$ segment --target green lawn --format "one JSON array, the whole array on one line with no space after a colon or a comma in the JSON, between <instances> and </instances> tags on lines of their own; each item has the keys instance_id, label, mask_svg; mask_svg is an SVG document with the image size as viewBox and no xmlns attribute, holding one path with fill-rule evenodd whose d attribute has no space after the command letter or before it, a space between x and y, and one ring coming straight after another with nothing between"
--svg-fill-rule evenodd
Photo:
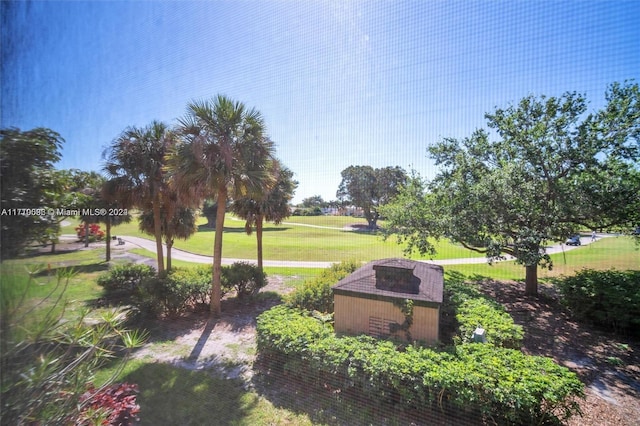
<instances>
[{"instance_id":1,"label":"green lawn","mask_svg":"<svg viewBox=\"0 0 640 426\"><path fill-rule=\"evenodd\" d=\"M403 247L397 244L394 238L384 241L380 235L373 233L367 233L282 224L277 226L267 222L264 227L263 246L265 260L320 261L339 261L345 259L355 259L361 261L368 261L380 258L403 257ZM256 244L255 235L247 236L244 230L244 222L226 217L223 250L223 258L256 259ZM186 241L177 240L173 247L194 253L211 256L213 251L214 230L202 226L199 231ZM433 259L443 259L473 257L481 257L482 255L445 241L436 242L437 252ZM316 217L294 217L302 223L319 226L334 226L325 222L338 220L347 223L353 223L359 219L346 217L318 216ZM114 227L112 235L129 235L152 239L151 236L141 233L137 228L137 222ZM414 259L429 259L415 255ZM206 220L200 219L199 224L204 224Z\"/></svg>"},{"instance_id":2,"label":"green lawn","mask_svg":"<svg viewBox=\"0 0 640 426\"><path fill-rule=\"evenodd\" d=\"M614 268L623 270L628 269L640 269L640 248L631 237L624 236L603 238L591 244L563 253L552 254L553 267L551 270L538 268L538 279L543 280L564 275L570 275L584 268L603 270ZM457 271L467 275L480 275L496 279L517 280L524 280L525 274L524 267L510 260L509 262L499 262L492 265L484 264L452 265L445 266L445 270Z\"/></svg>"}]
</instances>

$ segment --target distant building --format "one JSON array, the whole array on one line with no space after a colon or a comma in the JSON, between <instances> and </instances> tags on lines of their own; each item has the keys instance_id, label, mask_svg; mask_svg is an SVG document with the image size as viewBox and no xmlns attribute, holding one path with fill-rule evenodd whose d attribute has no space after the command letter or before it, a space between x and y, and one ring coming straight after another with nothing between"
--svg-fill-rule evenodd
<instances>
[{"instance_id":1,"label":"distant building","mask_svg":"<svg viewBox=\"0 0 640 426\"><path fill-rule=\"evenodd\" d=\"M376 337L391 337L406 340L409 335L411 339L433 343L439 339L439 329L440 307L442 303L444 278L442 266L403 259L383 259L368 263L332 287L334 296L334 320L336 333L349 334L366 334ZM407 298L413 301L412 325L407 329L402 328L406 319L400 307Z\"/></svg>"}]
</instances>

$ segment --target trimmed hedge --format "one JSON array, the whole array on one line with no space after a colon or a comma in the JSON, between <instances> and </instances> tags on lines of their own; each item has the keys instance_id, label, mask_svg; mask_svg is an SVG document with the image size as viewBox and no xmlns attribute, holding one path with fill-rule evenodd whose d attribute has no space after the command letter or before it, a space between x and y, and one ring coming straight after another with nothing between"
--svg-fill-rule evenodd
<instances>
[{"instance_id":1,"label":"trimmed hedge","mask_svg":"<svg viewBox=\"0 0 640 426\"><path fill-rule=\"evenodd\" d=\"M370 399L373 404L395 403L409 409L419 409L426 407L461 410L478 413L501 424L533 424L561 421L579 412L574 396L583 396L583 386L574 373L546 358L526 355L516 350L479 344L466 344L458 346L452 353L411 346L401 349L390 341L378 340L368 336L350 337L336 337L331 326L302 311L279 305L258 316L257 341L260 355L272 368L298 375L301 379L346 390L352 389Z\"/></svg>"},{"instance_id":2,"label":"trimmed hedge","mask_svg":"<svg viewBox=\"0 0 640 426\"><path fill-rule=\"evenodd\" d=\"M561 303L568 308L574 318L578 320L586 320L617 331L631 332L638 335L640 326L640 271L631 270L622 271L612 269L607 271L583 270L570 277L563 277L555 282L561 294Z\"/></svg>"},{"instance_id":3,"label":"trimmed hedge","mask_svg":"<svg viewBox=\"0 0 640 426\"><path fill-rule=\"evenodd\" d=\"M326 313L334 313L334 305L333 294L331 287L357 269L362 265L354 261L344 261L338 264L334 264L329 268L325 269L318 277L306 281L286 298L287 305L291 307Z\"/></svg>"}]
</instances>

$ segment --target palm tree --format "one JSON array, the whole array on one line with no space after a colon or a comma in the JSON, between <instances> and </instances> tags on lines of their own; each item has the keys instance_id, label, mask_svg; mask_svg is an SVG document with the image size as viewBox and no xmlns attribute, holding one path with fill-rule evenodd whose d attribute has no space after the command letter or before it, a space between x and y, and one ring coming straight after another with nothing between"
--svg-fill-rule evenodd
<instances>
[{"instance_id":1,"label":"palm tree","mask_svg":"<svg viewBox=\"0 0 640 426\"><path fill-rule=\"evenodd\" d=\"M271 221L278 225L286 218L290 216L291 212L289 204L299 183L293 179L293 172L280 164L278 160L271 161L271 172L274 180L274 184L261 194L257 194L257 196L247 196L236 199L231 206L232 211L241 218L245 220L245 230L248 235L251 235L254 225L256 229L257 251L257 260L259 269L263 271L263 248L262 244L263 232L263 220Z\"/></svg>"},{"instance_id":2,"label":"palm tree","mask_svg":"<svg viewBox=\"0 0 640 426\"><path fill-rule=\"evenodd\" d=\"M218 206L216 214L216 229L214 241L212 282L210 310L213 316L220 316L222 243L227 200L248 194L259 193L270 181L268 161L272 156L274 144L262 135L265 127L260 113L254 109L247 109L242 103L233 101L225 96L219 95L208 101L193 101L187 107L187 114L179 120L183 143L178 146L171 157L168 168L174 177L179 193L201 201L208 197L216 200Z\"/></svg>"},{"instance_id":3,"label":"palm tree","mask_svg":"<svg viewBox=\"0 0 640 426\"><path fill-rule=\"evenodd\" d=\"M164 168L167 152L175 145L176 137L163 122L154 121L144 128L130 127L124 130L111 144L103 155L108 159L104 169L111 179L114 188L118 195L119 204L127 208L136 207L153 212L154 222L154 235L156 242L157 263L158 273L162 274L164 270L164 263L162 245L161 218L162 195L167 183L165 177Z\"/></svg>"},{"instance_id":4,"label":"palm tree","mask_svg":"<svg viewBox=\"0 0 640 426\"><path fill-rule=\"evenodd\" d=\"M197 217L195 209L184 207L177 207L169 219L164 208L161 217L161 226L167 250L166 263L166 270L170 271L172 267L171 260L171 251L176 238L186 240L197 231L196 221ZM139 226L140 230L146 233L153 234L155 227L153 213L152 211L147 211L142 213L139 219Z\"/></svg>"},{"instance_id":5,"label":"palm tree","mask_svg":"<svg viewBox=\"0 0 640 426\"><path fill-rule=\"evenodd\" d=\"M125 223L129 223L132 218L130 214L110 214L115 210L124 213L124 209L122 205L118 203L117 184L112 180L106 180L103 184L97 207L107 209L107 214L99 218L99 221L105 224L106 242L106 260L108 263L111 259L111 230L112 226L116 226Z\"/></svg>"}]
</instances>

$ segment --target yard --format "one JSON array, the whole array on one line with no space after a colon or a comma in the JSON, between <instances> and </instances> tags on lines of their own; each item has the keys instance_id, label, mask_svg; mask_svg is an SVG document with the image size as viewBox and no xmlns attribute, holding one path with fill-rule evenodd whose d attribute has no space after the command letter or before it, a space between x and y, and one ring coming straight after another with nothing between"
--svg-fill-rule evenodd
<instances>
[{"instance_id":1,"label":"yard","mask_svg":"<svg viewBox=\"0 0 640 426\"><path fill-rule=\"evenodd\" d=\"M320 271L288 268L268 269L269 283L253 301L239 302L232 298L223 299L222 318L210 321L206 311L195 312L183 317L151 321L143 324L150 332L150 338L143 348L139 349L118 380L138 383L141 424L209 424L215 419L215 424L439 424L448 422L437 412L396 412L392 406L371 406L357 396L340 394L331 389L310 393L305 385L285 376L266 375L255 362L255 319L258 314L280 302L282 295L292 290L306 278L316 275ZM556 301L553 285L547 283L541 286L542 298L534 300L522 297L521 268L506 262L492 267L481 265L457 265L444 268L473 275L485 293L495 298L525 329L524 352L547 356L576 372L585 384L587 397L581 404L584 417L571 419L570 425L599 424L632 425L640 415L640 344L636 341L599 331L570 320ZM29 264L40 263L51 267L74 266L80 271L67 295L76 305L93 304L101 297L94 279L108 267L103 261L104 251L99 243L85 250L77 242L58 246L59 254L38 253L30 257L2 263L2 274L13 273ZM638 270L637 250L632 241L624 238L607 238L589 247L553 256L558 268L549 274L570 273L584 266L606 269L611 266ZM36 299L47 293L43 286L30 296ZM474 424L474 419L464 418L458 422ZM100 373L97 380L108 375L108 369Z\"/></svg>"}]
</instances>

